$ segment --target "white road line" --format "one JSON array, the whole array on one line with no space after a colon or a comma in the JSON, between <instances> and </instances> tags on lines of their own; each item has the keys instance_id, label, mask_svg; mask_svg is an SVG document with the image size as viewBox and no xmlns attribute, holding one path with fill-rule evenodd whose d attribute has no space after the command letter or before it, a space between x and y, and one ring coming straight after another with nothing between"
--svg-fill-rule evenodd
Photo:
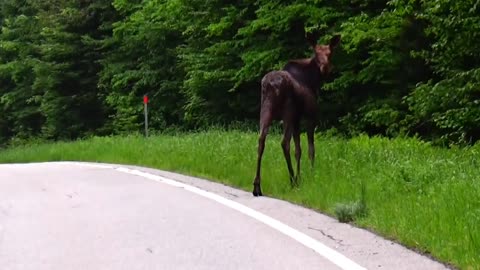
<instances>
[{"instance_id":1,"label":"white road line","mask_svg":"<svg viewBox=\"0 0 480 270\"><path fill-rule=\"evenodd\" d=\"M288 236L307 247L312 249L319 254L341 268L347 270L367 270L340 253L330 248L311 237L299 231L294 229L279 221L252 209L234 201L225 198L219 195L199 189L199 188L192 186L164 177L136 170L121 167L83 163L67 162L73 164L106 169L114 169L121 172L143 177L155 181L177 187L179 187L204 197L215 201L223 205L238 211L259 221Z\"/></svg>"}]
</instances>

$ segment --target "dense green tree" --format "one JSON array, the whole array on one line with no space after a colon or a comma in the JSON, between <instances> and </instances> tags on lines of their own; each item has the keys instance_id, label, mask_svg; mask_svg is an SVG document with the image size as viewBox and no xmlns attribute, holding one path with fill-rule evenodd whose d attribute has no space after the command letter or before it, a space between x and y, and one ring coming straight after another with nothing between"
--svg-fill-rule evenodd
<instances>
[{"instance_id":1,"label":"dense green tree","mask_svg":"<svg viewBox=\"0 0 480 270\"><path fill-rule=\"evenodd\" d=\"M30 137L59 138L71 139L88 134L96 133L104 125L105 112L97 93L98 74L100 67L101 50L96 39L101 39L108 30L103 28L111 18L107 15L113 11L109 1L71 1L67 0L47 1L28 0L3 2L1 9L3 15L2 30L0 37L1 50L0 67L0 101L2 116L0 122L0 135L4 140L10 137L25 139Z\"/></svg>"},{"instance_id":2,"label":"dense green tree","mask_svg":"<svg viewBox=\"0 0 480 270\"><path fill-rule=\"evenodd\" d=\"M422 11L418 14L418 18L428 22L425 32L432 41L431 47L418 51L419 57L425 60L435 73L413 89L406 99L411 112L410 119L415 128L420 130L423 135L428 135L431 140L440 137L442 143L465 143L474 142L480 139L480 18L480 3L476 1L449 1L444 0L432 2L422 2Z\"/></svg>"},{"instance_id":3,"label":"dense green tree","mask_svg":"<svg viewBox=\"0 0 480 270\"><path fill-rule=\"evenodd\" d=\"M1 30L0 35L0 145L4 143L14 136L19 139L26 139L33 136L38 135L44 122L44 119L40 111L40 97L42 93L35 90L32 86L34 82L34 72L39 54L38 44L40 37L40 29L38 25L38 18L35 17L36 10L32 4L28 1L4 0L0 5Z\"/></svg>"},{"instance_id":4,"label":"dense green tree","mask_svg":"<svg viewBox=\"0 0 480 270\"><path fill-rule=\"evenodd\" d=\"M110 50L102 61L103 68L101 72L100 85L108 106L112 112L109 124L115 132L132 131L139 130L139 125L143 123L141 99L143 95L148 94L150 98L150 124L152 128L161 130L168 126L181 124L183 117L183 96L180 91L183 73L177 62L177 47L182 44L182 25L177 19L180 14L179 1L154 0L141 2L119 0L114 2L115 6L123 16L122 20L115 22L113 30L113 36L103 42Z\"/></svg>"},{"instance_id":5,"label":"dense green tree","mask_svg":"<svg viewBox=\"0 0 480 270\"><path fill-rule=\"evenodd\" d=\"M43 135L49 138L66 138L70 139L88 134L92 134L103 125L105 116L101 101L98 94L97 85L100 68L99 61L102 55L97 49L97 44L94 40L102 37L104 13L108 13L108 1L94 1L58 0L39 3L40 7L39 18L42 26L40 47L41 55L37 64L34 88L43 92L41 107L42 113L46 119L43 128Z\"/></svg>"},{"instance_id":6,"label":"dense green tree","mask_svg":"<svg viewBox=\"0 0 480 270\"><path fill-rule=\"evenodd\" d=\"M430 76L430 69L423 60L413 56L412 52L425 49L429 46L423 31L423 22L414 17L420 8L416 1L390 1L384 3L384 8L373 11L369 14L363 12L348 18L342 25L343 43L342 47L346 53L339 67L340 73L336 80L326 86L327 90L335 91L340 96L339 113L340 126L346 133L355 134L365 132L372 134L381 134L393 136L408 133L407 113L408 109L402 99L418 83Z\"/></svg>"},{"instance_id":7,"label":"dense green tree","mask_svg":"<svg viewBox=\"0 0 480 270\"><path fill-rule=\"evenodd\" d=\"M180 64L186 73L182 88L185 98L185 120L191 126L200 126L215 123L224 123L239 119L244 120L246 116L242 112L248 111L249 102L247 93L239 94L233 92L236 74L242 66L241 54L242 50L235 37L238 31L252 16L252 1L223 1L219 0L201 1L182 1L182 8L183 20L193 19L194 23L186 23L184 32L185 46L180 47L178 53Z\"/></svg>"}]
</instances>

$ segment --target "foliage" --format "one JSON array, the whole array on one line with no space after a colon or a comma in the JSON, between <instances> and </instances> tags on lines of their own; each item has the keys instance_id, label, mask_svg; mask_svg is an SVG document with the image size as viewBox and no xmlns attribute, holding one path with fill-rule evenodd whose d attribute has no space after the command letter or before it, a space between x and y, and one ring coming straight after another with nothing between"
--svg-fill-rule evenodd
<instances>
[{"instance_id":1,"label":"foliage","mask_svg":"<svg viewBox=\"0 0 480 270\"><path fill-rule=\"evenodd\" d=\"M98 62L101 54L90 40L101 37L103 21L102 12L108 9L108 1L79 1L62 0L45 2L34 0L29 1L12 1L11 6L3 5L4 20L0 40L1 47L0 56L0 77L2 81L0 101L2 114L1 134L6 134L0 141L13 137L25 138L35 136L56 139L73 139L83 135L97 133L104 123L104 109L97 96L97 74L100 69Z\"/></svg>"},{"instance_id":2,"label":"foliage","mask_svg":"<svg viewBox=\"0 0 480 270\"><path fill-rule=\"evenodd\" d=\"M102 96L111 112L110 119L107 124L113 132L126 132L137 131L143 122L141 99L144 94L150 95L150 126L155 129L162 129L168 126L178 124L182 119L183 107L183 96L179 90L183 76L182 70L178 67L176 55L177 48L182 42L181 27L174 18L180 12L177 8L178 4L174 1L154 0L135 4L135 1L127 1L119 0L112 3L120 12L127 15L114 23L112 36L105 39L103 43L107 49L104 57L101 61L103 68L100 73L99 85L101 89Z\"/></svg>"},{"instance_id":3,"label":"foliage","mask_svg":"<svg viewBox=\"0 0 480 270\"><path fill-rule=\"evenodd\" d=\"M480 101L480 19L478 15L480 11L480 3L476 1L455 2L451 1L440 1L436 2L425 2L422 12L417 16L421 19L431 22L424 32L433 40L430 48L418 52L419 56L429 64L434 72L434 76L428 80L422 82L415 88L411 92L406 99L411 111L413 122L417 125L430 126L440 137L444 143L474 142L480 138L480 109L478 105Z\"/></svg>"},{"instance_id":4,"label":"foliage","mask_svg":"<svg viewBox=\"0 0 480 270\"><path fill-rule=\"evenodd\" d=\"M30 0L23 1L3 0L0 7L0 144L8 143L14 138L25 139L36 137L51 139L71 139L96 134L130 133L140 131L143 123L141 98L145 93L150 96L150 127L158 131L176 127L189 129L243 122L258 121L259 101L259 82L264 74L273 69L279 69L290 59L311 56L311 50L305 41L305 32L322 31L319 42L325 42L334 33L342 33L342 45L334 55L334 72L328 77L319 94L321 130L333 129L336 133L352 136L360 134L394 136L415 136L444 145L475 143L480 137L480 111L479 107L480 71L479 3L475 0L408 1L392 0L375 1L283 0L235 1L213 0L117 0L85 1L61 0L50 1Z\"/></svg>"},{"instance_id":5,"label":"foliage","mask_svg":"<svg viewBox=\"0 0 480 270\"><path fill-rule=\"evenodd\" d=\"M32 88L34 81L33 75L36 64L36 59L39 55L38 43L40 36L40 30L38 26L38 20L35 16L37 11L32 5L20 3L14 0L5 0L0 5L0 18L2 19L0 37L0 145L5 139L13 137L26 138L37 135L40 133L44 120L40 112L41 94Z\"/></svg>"}]
</instances>

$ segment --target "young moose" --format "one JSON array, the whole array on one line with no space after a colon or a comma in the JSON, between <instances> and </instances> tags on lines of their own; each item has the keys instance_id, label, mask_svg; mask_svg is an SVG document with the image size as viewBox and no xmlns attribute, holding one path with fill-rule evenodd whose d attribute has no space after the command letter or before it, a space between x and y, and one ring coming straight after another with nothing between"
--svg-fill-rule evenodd
<instances>
[{"instance_id":1,"label":"young moose","mask_svg":"<svg viewBox=\"0 0 480 270\"><path fill-rule=\"evenodd\" d=\"M300 174L300 160L301 156L300 139L300 120L304 117L307 121L307 130L309 158L313 167L315 154L314 145L314 130L317 124L317 96L316 92L320 85L322 77L328 74L331 69L331 64L330 60L333 51L340 42L340 35L336 35L330 41L328 45L318 45L315 38L309 35L308 39L315 55L311 58L289 61L284 67L282 71L273 71L265 75L261 82L260 134L258 144L258 152L256 176L253 183L254 187L253 192L253 196L262 196L261 185L261 161L265 146L265 142L268 130L273 120L282 120L284 132L281 144L288 169L292 186L297 184L297 179ZM297 167L297 175L295 178L291 162L290 151L290 142L293 135L295 147L295 155Z\"/></svg>"}]
</instances>

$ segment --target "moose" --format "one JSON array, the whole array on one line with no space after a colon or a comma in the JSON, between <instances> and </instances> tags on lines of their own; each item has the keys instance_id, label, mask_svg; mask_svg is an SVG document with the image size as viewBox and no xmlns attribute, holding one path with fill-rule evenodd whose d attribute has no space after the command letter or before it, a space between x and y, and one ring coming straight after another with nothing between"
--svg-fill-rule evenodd
<instances>
[{"instance_id":1,"label":"moose","mask_svg":"<svg viewBox=\"0 0 480 270\"><path fill-rule=\"evenodd\" d=\"M340 35L333 36L327 45L317 44L318 35L307 34L307 40L315 54L310 58L291 60L281 70L271 71L264 76L261 81L261 101L259 125L260 131L258 142L258 152L256 174L253 184L253 193L255 197L262 196L261 185L261 163L269 128L274 120L281 120L283 127L283 138L281 143L289 174L292 187L298 184L298 179L300 175L300 160L301 156L300 137L300 123L303 118L307 121L306 129L308 144L308 152L312 168L314 164L315 155L314 142L314 131L318 122L317 90L325 76L329 74L332 68L331 63L331 55L340 42ZM290 153L290 144L292 136L294 141L297 175L295 176L293 171Z\"/></svg>"}]
</instances>

